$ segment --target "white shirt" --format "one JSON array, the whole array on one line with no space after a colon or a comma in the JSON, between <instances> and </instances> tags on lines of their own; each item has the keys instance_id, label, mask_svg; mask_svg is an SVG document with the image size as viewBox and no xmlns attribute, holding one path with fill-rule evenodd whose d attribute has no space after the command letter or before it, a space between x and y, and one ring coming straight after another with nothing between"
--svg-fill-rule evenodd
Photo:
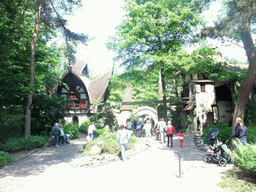
<instances>
[{"instance_id":1,"label":"white shirt","mask_svg":"<svg viewBox=\"0 0 256 192\"><path fill-rule=\"evenodd\" d=\"M164 130L166 127L166 122L164 121L160 121L158 127L159 125L159 130L161 131L165 131Z\"/></svg>"},{"instance_id":2,"label":"white shirt","mask_svg":"<svg viewBox=\"0 0 256 192\"><path fill-rule=\"evenodd\" d=\"M146 123L143 128L143 130L144 128L146 132L150 132L151 128L151 124L150 123Z\"/></svg>"},{"instance_id":3,"label":"white shirt","mask_svg":"<svg viewBox=\"0 0 256 192\"><path fill-rule=\"evenodd\" d=\"M94 130L95 132L96 128L94 124L90 124L92 125L89 125L88 130L88 134L92 134Z\"/></svg>"}]
</instances>

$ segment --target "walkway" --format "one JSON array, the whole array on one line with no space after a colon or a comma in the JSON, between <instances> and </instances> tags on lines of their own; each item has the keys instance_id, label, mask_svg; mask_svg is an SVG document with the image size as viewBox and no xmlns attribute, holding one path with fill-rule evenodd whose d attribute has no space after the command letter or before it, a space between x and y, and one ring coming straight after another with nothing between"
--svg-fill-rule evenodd
<instances>
[{"instance_id":1,"label":"walkway","mask_svg":"<svg viewBox=\"0 0 256 192\"><path fill-rule=\"evenodd\" d=\"M177 137L174 141L174 149L168 148L164 145L152 139L150 143L151 147L137 154L130 157L126 162L118 161L92 168L88 168L75 166L82 160L82 148L85 142L83 137L67 145L63 145L59 148L49 147L39 151L17 162L0 169L0 191L2 192L45 191L76 191L99 190L104 191L109 190L113 191L150 190L171 190L175 189L193 191L223 191L216 185L220 180L222 172L232 167L231 163L226 167L221 167L216 164L208 164L202 161L203 155L206 153L194 147L193 138L186 138L184 142L185 147L181 150ZM179 179L179 168L178 153L181 153L182 159L181 165L183 174Z\"/></svg>"}]
</instances>

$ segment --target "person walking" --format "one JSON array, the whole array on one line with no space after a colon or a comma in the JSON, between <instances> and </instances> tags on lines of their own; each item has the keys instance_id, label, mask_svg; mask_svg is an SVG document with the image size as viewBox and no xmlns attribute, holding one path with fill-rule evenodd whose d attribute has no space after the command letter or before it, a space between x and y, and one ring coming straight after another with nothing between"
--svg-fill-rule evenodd
<instances>
[{"instance_id":1,"label":"person walking","mask_svg":"<svg viewBox=\"0 0 256 192\"><path fill-rule=\"evenodd\" d=\"M143 128L145 131L145 135L146 133L147 142L149 139L150 137L151 139L151 124L149 120L147 120L146 123Z\"/></svg>"},{"instance_id":2,"label":"person walking","mask_svg":"<svg viewBox=\"0 0 256 192\"><path fill-rule=\"evenodd\" d=\"M189 115L187 115L187 123L186 121L187 127L187 134L192 133L191 128L192 121Z\"/></svg>"},{"instance_id":3,"label":"person walking","mask_svg":"<svg viewBox=\"0 0 256 192\"><path fill-rule=\"evenodd\" d=\"M237 117L236 120L235 131L233 135L231 135L231 138L235 137L238 140L242 143L245 144L243 143L247 143L247 128L244 124L243 120L239 117Z\"/></svg>"},{"instance_id":4,"label":"person walking","mask_svg":"<svg viewBox=\"0 0 256 192\"><path fill-rule=\"evenodd\" d=\"M165 143L165 133L166 129L165 131L166 127L166 121L165 123L164 118L161 118L158 124L158 128L159 130L162 143Z\"/></svg>"},{"instance_id":5,"label":"person walking","mask_svg":"<svg viewBox=\"0 0 256 192\"><path fill-rule=\"evenodd\" d=\"M58 123L54 123L56 124L52 127L52 134L55 138L54 139L54 143L56 147L59 147L59 140L61 132L61 130L59 126L58 127Z\"/></svg>"},{"instance_id":6,"label":"person walking","mask_svg":"<svg viewBox=\"0 0 256 192\"><path fill-rule=\"evenodd\" d=\"M90 141L94 140L94 134L96 130L96 128L94 124L94 122L92 122L90 126L89 124L88 131L88 136L90 137Z\"/></svg>"},{"instance_id":7,"label":"person walking","mask_svg":"<svg viewBox=\"0 0 256 192\"><path fill-rule=\"evenodd\" d=\"M168 139L167 143L167 147L169 147L169 142L171 139L171 148L173 148L173 136L174 132L175 132L177 136L177 133L174 127L171 123L171 121L168 121L168 124L166 128L167 139Z\"/></svg>"},{"instance_id":8,"label":"person walking","mask_svg":"<svg viewBox=\"0 0 256 192\"><path fill-rule=\"evenodd\" d=\"M125 126L122 124L120 127L120 129L117 134L118 141L120 146L121 152L121 157L124 162L127 158L126 153L126 150L127 152L129 148L130 136L127 130L125 130Z\"/></svg>"},{"instance_id":9,"label":"person walking","mask_svg":"<svg viewBox=\"0 0 256 192\"><path fill-rule=\"evenodd\" d=\"M180 131L180 133L176 135L179 136L180 144L180 145L183 149L183 141L185 137L184 133L182 132L184 131Z\"/></svg>"}]
</instances>

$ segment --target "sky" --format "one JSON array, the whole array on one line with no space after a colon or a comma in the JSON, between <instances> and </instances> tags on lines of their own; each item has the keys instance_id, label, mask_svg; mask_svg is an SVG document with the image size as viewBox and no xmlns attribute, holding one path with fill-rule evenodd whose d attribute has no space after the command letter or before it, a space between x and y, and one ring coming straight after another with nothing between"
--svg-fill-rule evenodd
<instances>
[{"instance_id":1,"label":"sky","mask_svg":"<svg viewBox=\"0 0 256 192\"><path fill-rule=\"evenodd\" d=\"M105 45L109 40L109 36L114 36L116 32L116 28L122 21L123 17L125 13L122 8L124 4L123 0L95 0L91 1L87 0L83 0L83 7L75 11L73 16L69 16L67 19L69 24L69 28L75 32L82 33L89 35L89 37L93 39L88 42L87 46L80 44L77 49L77 53L76 56L77 60L84 60L88 64L91 76L97 76L102 75L108 72L115 64L115 71L118 71L119 64L113 62L113 58L115 57L115 53L107 50L106 45ZM240 48L237 46L227 46L221 43L214 40L209 39L208 44L218 48L222 53L223 57L227 56L230 58L234 58L240 61L246 61L245 53L244 49ZM213 25L213 20L217 18L217 13L220 7L219 0L218 0L211 6L211 10L205 13L204 15L207 20L208 25Z\"/></svg>"},{"instance_id":2,"label":"sky","mask_svg":"<svg viewBox=\"0 0 256 192\"><path fill-rule=\"evenodd\" d=\"M102 75L106 73L112 69L114 63L113 59L116 53L108 51L105 44L109 41L109 36L115 35L116 31L116 27L121 23L123 15L125 14L122 8L124 4L123 0L113 0L109 1L105 0L83 0L83 8L79 10L75 11L74 15L68 18L69 28L77 32L87 34L93 39L88 42L87 46L80 44L78 47L76 56L77 60L83 60L88 63L89 69L92 76Z\"/></svg>"}]
</instances>

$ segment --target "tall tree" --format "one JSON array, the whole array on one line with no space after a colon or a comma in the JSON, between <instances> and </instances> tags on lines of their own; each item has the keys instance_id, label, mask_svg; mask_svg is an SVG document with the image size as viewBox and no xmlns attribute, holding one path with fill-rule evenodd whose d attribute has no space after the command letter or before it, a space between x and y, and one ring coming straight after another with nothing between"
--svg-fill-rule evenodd
<instances>
[{"instance_id":1,"label":"tall tree","mask_svg":"<svg viewBox=\"0 0 256 192\"><path fill-rule=\"evenodd\" d=\"M34 79L35 67L34 69L35 61L35 53L36 43L39 31L40 23L41 21L45 22L45 26L55 26L55 28L61 28L64 34L65 40L66 40L67 50L68 53L67 56L70 65L74 60L74 50L69 41L72 40L78 40L84 43L87 41L87 37L82 34L76 34L72 32L68 29L66 27L66 20L63 19L55 7L55 6L51 0L39 0L35 3L39 6L38 7L37 15L33 37L31 44L30 70L30 82L28 86L33 87L34 83ZM26 137L30 136L31 126L31 108L32 104L33 90L31 89L29 94L27 98L26 112L25 125L25 137ZM80 2L80 0L76 0L68 1L63 0L60 2L63 7L65 12L68 11L72 11L72 6L74 5L78 5ZM41 20L42 12L43 14L42 10L44 10L45 17L46 19L45 20ZM56 24L52 24L55 20ZM55 13L55 16L53 16L53 13Z\"/></svg>"},{"instance_id":2,"label":"tall tree","mask_svg":"<svg viewBox=\"0 0 256 192\"><path fill-rule=\"evenodd\" d=\"M235 124L234 120L238 117L244 118L245 111L250 92L251 92L256 78L256 52L254 42L252 36L255 32L256 12L256 4L255 0L228 0L223 2L226 9L226 14L217 21L216 20L215 27L204 28L203 34L213 38L220 38L224 40L229 39L236 43L238 42L242 42L249 62L249 66L248 71L238 91L238 96L236 101L234 114L233 119L233 125Z\"/></svg>"},{"instance_id":3,"label":"tall tree","mask_svg":"<svg viewBox=\"0 0 256 192\"><path fill-rule=\"evenodd\" d=\"M166 65L170 65L169 59L170 55L175 54L185 42L190 42L192 38L193 27L197 26L200 22L200 20L194 9L194 4L187 0L176 1L178 0L171 1L165 0L146 0L142 1L136 0L131 0L126 2L125 9L128 13L126 18L118 28L117 38L113 38L113 43L109 45L109 46L118 51L119 56L118 58L122 60L122 64L128 68L147 66L149 72L153 68L160 71L162 84L164 107L164 118L167 119L166 94L165 78L166 70Z\"/></svg>"}]
</instances>

